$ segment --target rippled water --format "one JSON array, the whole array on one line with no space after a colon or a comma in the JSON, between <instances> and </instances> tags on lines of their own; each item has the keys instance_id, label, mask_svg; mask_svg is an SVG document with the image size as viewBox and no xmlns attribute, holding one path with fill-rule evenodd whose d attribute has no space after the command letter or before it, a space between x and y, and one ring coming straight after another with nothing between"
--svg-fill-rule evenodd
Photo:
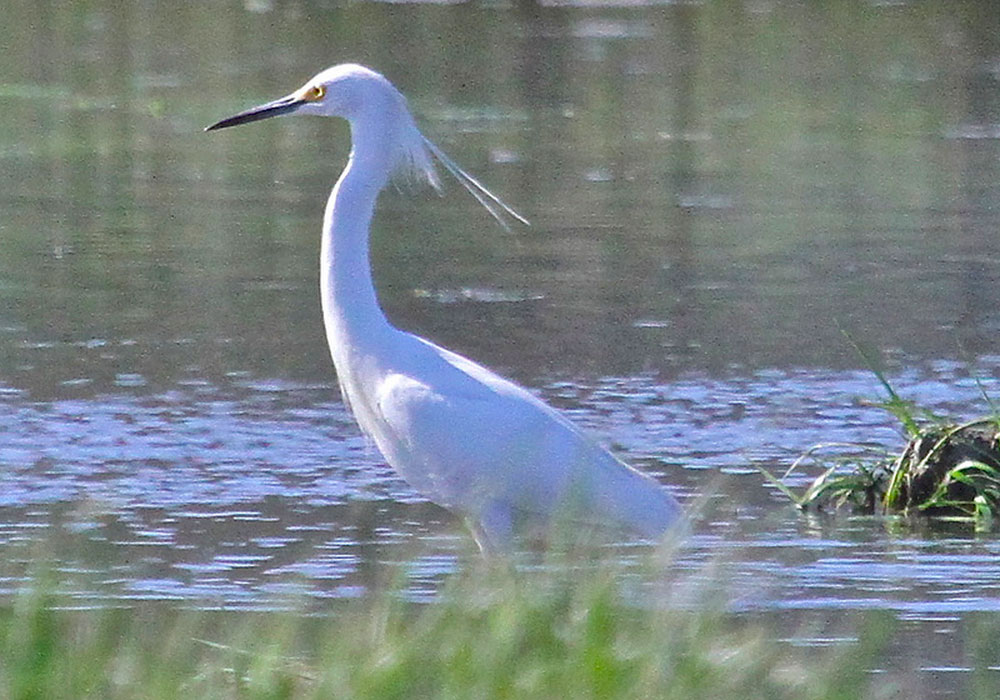
<instances>
[{"instance_id":1,"label":"rippled water","mask_svg":"<svg viewBox=\"0 0 1000 700\"><path fill-rule=\"evenodd\" d=\"M3 392L0 505L6 517L0 541L8 543L63 531L117 551L115 556L129 563L98 596L174 598L231 605L265 605L275 592L293 590L317 596L354 595L365 588L365 563L419 555L409 572L415 592L433 589L435 582L471 552L463 527L399 480L358 432L331 385L310 386L240 377L227 389L189 383L170 392L143 397L112 396L84 401L31 402L9 386ZM690 541L680 554L677 566L695 576L717 576L721 568L737 590L752 580L752 593L737 595L738 605L768 609L888 607L913 616L997 608L997 539L973 536L963 527L912 532L878 518L801 516L765 487L755 465L777 468L818 442L849 442L898 447L898 429L884 411L858 399L877 394L871 374L801 369L721 377L690 374L667 384L643 375L587 383L558 381L542 386L539 393L618 449L631 462L655 474L689 506L708 495ZM944 362L893 378L899 390L925 407L956 415L979 401L979 389L962 364ZM1000 374L1000 356L977 368L981 375ZM86 556L70 566L88 566Z\"/></svg>"},{"instance_id":2,"label":"rippled water","mask_svg":"<svg viewBox=\"0 0 1000 700\"><path fill-rule=\"evenodd\" d=\"M702 513L671 570L681 588L724 587L733 608L787 620L790 644L834 644L842 614L871 609L892 610L931 689L945 690L964 659L955 641L972 618L998 609L997 536L954 525L916 525L875 518L803 516L764 483L757 466L779 471L816 442L849 442L898 449L899 427L875 406L881 387L841 334L843 327L885 365L897 391L926 409L962 419L988 412L980 389L1000 397L1000 22L992 3L558 3L498 5L203 3L189 7L9 3L0 12L5 27L21 27L0 50L9 69L0 86L0 544L7 562L38 556L39 543L62 556L58 566L80 574L80 602L153 598L200 606L272 606L277 595L362 596L386 565L405 571L410 595L423 599L475 553L462 526L400 482L359 434L340 401L320 324L316 282L319 212L346 154L346 129L330 120L283 120L207 135L200 128L243 107L286 93L325 64L356 59L382 70L404 90L429 136L533 221L528 230L503 233L454 186L439 198L419 192L387 192L373 229L373 267L383 304L393 321L485 363L539 393Z\"/></svg>"}]
</instances>

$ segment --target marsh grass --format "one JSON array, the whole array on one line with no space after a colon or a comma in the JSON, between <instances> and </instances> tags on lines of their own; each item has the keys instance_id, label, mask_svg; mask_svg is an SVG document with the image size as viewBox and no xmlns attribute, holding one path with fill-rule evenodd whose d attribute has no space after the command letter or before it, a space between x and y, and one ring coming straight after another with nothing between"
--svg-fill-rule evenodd
<instances>
[{"instance_id":1,"label":"marsh grass","mask_svg":"<svg viewBox=\"0 0 1000 700\"><path fill-rule=\"evenodd\" d=\"M848 336L848 340L867 363L887 394L883 402L876 404L896 417L907 440L903 450L895 455L869 446L838 444L817 445L796 459L780 479L762 467L763 476L801 509L836 510L845 506L864 514L921 514L944 520L970 523L978 530L992 529L1000 514L1000 411L977 378L977 385L991 413L987 416L958 425L902 399L869 355ZM801 493L796 493L783 482L808 462L822 471ZM853 452L853 456L822 459L818 456L832 448Z\"/></svg>"},{"instance_id":2,"label":"marsh grass","mask_svg":"<svg viewBox=\"0 0 1000 700\"><path fill-rule=\"evenodd\" d=\"M590 560L524 570L482 562L471 563L448 581L434 603L414 603L393 587L356 599L335 601L319 615L302 609L263 611L181 610L168 603L146 602L126 607L74 608L52 576L35 576L24 589L0 605L0 697L12 700L214 698L237 700L337 698L681 698L702 697L852 698L869 696L872 665L876 665L894 627L884 614L861 620L854 642L820 650L792 649L778 642L765 624L729 613L711 602L677 607L664 600L667 584L635 588L611 565Z\"/></svg>"}]
</instances>

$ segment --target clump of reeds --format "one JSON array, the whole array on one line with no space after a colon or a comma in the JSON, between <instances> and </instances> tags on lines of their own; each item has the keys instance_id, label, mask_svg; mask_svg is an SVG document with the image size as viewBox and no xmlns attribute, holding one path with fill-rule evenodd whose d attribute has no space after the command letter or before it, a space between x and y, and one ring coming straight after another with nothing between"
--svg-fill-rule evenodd
<instances>
[{"instance_id":1,"label":"clump of reeds","mask_svg":"<svg viewBox=\"0 0 1000 700\"><path fill-rule=\"evenodd\" d=\"M881 371L871 367L889 397L880 405L899 420L907 441L902 451L895 455L876 450L870 459L855 457L833 461L801 494L795 493L778 478L762 469L765 476L802 509L838 509L845 506L864 514L902 514L919 513L939 518L971 522L979 529L991 529L1000 514L1000 413L982 388L983 397L992 410L992 415L960 424L949 422L918 409L898 395ZM785 473L785 479L808 461L818 462L817 454L833 447L858 451L859 445L817 445L798 458ZM862 447L871 455L874 448Z\"/></svg>"},{"instance_id":2,"label":"clump of reeds","mask_svg":"<svg viewBox=\"0 0 1000 700\"><path fill-rule=\"evenodd\" d=\"M1000 422L995 418L985 418L958 425L932 425L922 429L911 437L904 450L894 462L883 499L886 511L915 510L936 514L955 513L988 521L1000 509Z\"/></svg>"}]
</instances>

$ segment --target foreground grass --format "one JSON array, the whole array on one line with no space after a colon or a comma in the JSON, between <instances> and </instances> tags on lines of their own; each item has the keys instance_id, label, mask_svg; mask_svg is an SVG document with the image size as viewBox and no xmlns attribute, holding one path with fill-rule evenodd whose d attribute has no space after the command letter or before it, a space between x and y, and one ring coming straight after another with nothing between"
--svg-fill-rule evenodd
<instances>
[{"instance_id":1,"label":"foreground grass","mask_svg":"<svg viewBox=\"0 0 1000 700\"><path fill-rule=\"evenodd\" d=\"M871 696L869 668L876 662L892 631L883 616L861 623L856 642L825 650L793 650L773 640L772 634L758 624L725 614L711 604L682 609L624 597L621 577L596 566L517 572L486 563L473 565L447 584L437 603L412 603L389 591L361 599L335 602L322 616L277 612L182 611L163 603L116 609L66 609L52 584L41 583L0 605L0 697L12 700L148 699L463 698L854 698Z\"/></svg>"}]
</instances>

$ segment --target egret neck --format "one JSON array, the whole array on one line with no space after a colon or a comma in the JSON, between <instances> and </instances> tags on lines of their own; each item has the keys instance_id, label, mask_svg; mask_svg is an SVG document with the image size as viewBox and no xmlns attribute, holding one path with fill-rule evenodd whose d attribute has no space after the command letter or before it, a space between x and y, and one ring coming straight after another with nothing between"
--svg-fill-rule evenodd
<instances>
[{"instance_id":1,"label":"egret neck","mask_svg":"<svg viewBox=\"0 0 1000 700\"><path fill-rule=\"evenodd\" d=\"M390 169L389 152L364 137L364 131L352 125L353 149L347 166L330 194L325 210L321 249L321 299L327 336L335 364L343 369L346 350L379 346L392 329L379 304L371 274L369 254L369 229L378 195L387 180Z\"/></svg>"}]
</instances>

